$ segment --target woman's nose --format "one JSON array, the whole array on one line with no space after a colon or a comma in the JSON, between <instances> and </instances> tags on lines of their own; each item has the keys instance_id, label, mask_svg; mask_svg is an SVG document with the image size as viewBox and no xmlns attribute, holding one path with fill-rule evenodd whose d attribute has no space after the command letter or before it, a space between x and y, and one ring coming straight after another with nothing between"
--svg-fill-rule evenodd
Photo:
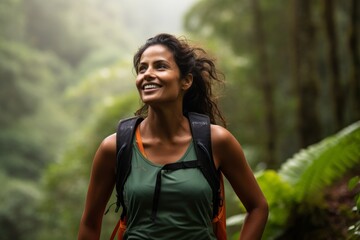
<instances>
[{"instance_id":1,"label":"woman's nose","mask_svg":"<svg viewBox=\"0 0 360 240\"><path fill-rule=\"evenodd\" d=\"M150 68L147 68L144 74L144 78L147 79L151 79L155 78L155 74L154 73L153 68L149 67Z\"/></svg>"}]
</instances>

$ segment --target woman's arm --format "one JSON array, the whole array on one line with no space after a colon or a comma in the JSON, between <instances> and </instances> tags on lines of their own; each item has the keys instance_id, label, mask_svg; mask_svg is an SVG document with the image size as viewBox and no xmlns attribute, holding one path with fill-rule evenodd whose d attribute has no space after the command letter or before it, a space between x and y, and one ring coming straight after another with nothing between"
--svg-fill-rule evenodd
<instances>
[{"instance_id":1,"label":"woman's arm","mask_svg":"<svg viewBox=\"0 0 360 240\"><path fill-rule=\"evenodd\" d=\"M116 136L113 134L102 141L95 155L93 162L88 190L86 200L85 207L80 224L78 236L78 240L98 240L100 236L102 220L105 208L114 188L115 180L116 152Z\"/></svg>"},{"instance_id":2,"label":"woman's arm","mask_svg":"<svg viewBox=\"0 0 360 240\"><path fill-rule=\"evenodd\" d=\"M242 149L240 145L233 135L223 127L212 125L211 129L212 139L212 146L215 163L221 170L230 183L233 189L247 210L247 215L241 231L240 238L242 240L254 240L258 239L260 240L265 227L268 215L268 204L253 174L253 173L246 160Z\"/></svg>"}]
</instances>

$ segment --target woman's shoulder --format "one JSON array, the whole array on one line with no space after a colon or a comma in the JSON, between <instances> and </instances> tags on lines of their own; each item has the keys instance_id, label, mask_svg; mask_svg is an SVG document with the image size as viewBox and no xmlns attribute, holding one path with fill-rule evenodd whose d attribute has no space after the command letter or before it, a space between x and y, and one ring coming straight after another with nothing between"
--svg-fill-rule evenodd
<instances>
[{"instance_id":1,"label":"woman's shoulder","mask_svg":"<svg viewBox=\"0 0 360 240\"><path fill-rule=\"evenodd\" d=\"M233 135L225 128L221 126L212 124L211 127L211 138L212 150L214 158L215 164L217 168L222 167L224 161L228 161L224 158L225 155L230 153L230 150L232 153L232 149L228 147L234 144L234 142L233 144L234 139Z\"/></svg>"},{"instance_id":2,"label":"woman's shoulder","mask_svg":"<svg viewBox=\"0 0 360 240\"><path fill-rule=\"evenodd\" d=\"M233 138L233 135L225 128L219 125L211 124L211 138L213 143L224 143L230 139L231 138Z\"/></svg>"},{"instance_id":3,"label":"woman's shoulder","mask_svg":"<svg viewBox=\"0 0 360 240\"><path fill-rule=\"evenodd\" d=\"M104 138L101 143L99 147L100 150L107 153L115 153L116 151L116 133L114 133Z\"/></svg>"},{"instance_id":4,"label":"woman's shoulder","mask_svg":"<svg viewBox=\"0 0 360 240\"><path fill-rule=\"evenodd\" d=\"M223 127L218 125L211 125L211 138L212 146L213 150L217 150L219 152L230 151L227 153L229 153L235 150L241 150L241 146L240 144L236 138L230 131Z\"/></svg>"},{"instance_id":5,"label":"woman's shoulder","mask_svg":"<svg viewBox=\"0 0 360 240\"><path fill-rule=\"evenodd\" d=\"M215 162L217 167L221 167L222 169L227 171L231 168L233 163L237 161L241 161L245 159L242 148L240 144L233 134L224 127L215 125L211 125L211 135L212 133L211 140L213 153Z\"/></svg>"},{"instance_id":6,"label":"woman's shoulder","mask_svg":"<svg viewBox=\"0 0 360 240\"><path fill-rule=\"evenodd\" d=\"M115 167L116 151L116 134L112 134L104 138L100 144L95 154L93 162L93 170L99 172L100 175L104 173L111 172L112 172Z\"/></svg>"}]
</instances>

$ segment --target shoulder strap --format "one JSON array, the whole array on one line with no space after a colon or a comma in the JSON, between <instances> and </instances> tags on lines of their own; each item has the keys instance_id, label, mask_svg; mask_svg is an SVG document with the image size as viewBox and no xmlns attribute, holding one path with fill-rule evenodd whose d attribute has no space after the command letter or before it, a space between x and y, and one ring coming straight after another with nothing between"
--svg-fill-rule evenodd
<instances>
[{"instance_id":1,"label":"shoulder strap","mask_svg":"<svg viewBox=\"0 0 360 240\"><path fill-rule=\"evenodd\" d=\"M220 171L216 169L213 158L212 152L211 139L210 120L208 116L199 113L189 112L188 115L189 120L193 139L195 143L195 149L197 157L199 161L200 169L212 189L213 193L213 217L217 216L221 202L220 197Z\"/></svg>"},{"instance_id":2,"label":"shoulder strap","mask_svg":"<svg viewBox=\"0 0 360 240\"><path fill-rule=\"evenodd\" d=\"M116 159L116 184L117 200L116 204L117 206L115 211L117 212L120 206L122 206L122 210L121 219L123 219L126 214L126 210L124 202L123 194L123 190L125 182L131 170L132 145L134 134L136 127L143 119L138 116L122 120L119 122L117 131L116 140L116 150L117 154Z\"/></svg>"}]
</instances>

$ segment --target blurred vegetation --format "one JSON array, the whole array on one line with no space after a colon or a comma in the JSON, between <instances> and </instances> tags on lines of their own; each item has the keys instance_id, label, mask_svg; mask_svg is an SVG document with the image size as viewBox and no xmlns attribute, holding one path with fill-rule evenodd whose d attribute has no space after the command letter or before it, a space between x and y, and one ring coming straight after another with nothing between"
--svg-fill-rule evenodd
<instances>
[{"instance_id":1,"label":"blurred vegetation","mask_svg":"<svg viewBox=\"0 0 360 240\"><path fill-rule=\"evenodd\" d=\"M359 124L360 116L360 60L359 43L360 5L356 0L343 1L337 0L321 1L299 0L285 1L247 0L200 0L195 2L184 18L185 36L206 49L217 59L219 68L226 76L226 88L217 90L222 96L220 103L229 124L229 128L243 145L247 157L270 204L270 217L263 239L355 239L359 238L360 220L359 206L360 146ZM185 4L171 5L169 1L161 6L172 10L154 13L161 1L133 1L127 4L123 1L113 0L72 1L68 0L41 1L37 0L2 0L0 5L0 181L3 185L0 195L0 238L6 240L41 239L75 239L85 199L92 158L101 140L115 130L118 120L132 115L139 105L131 63L133 53L150 33L172 28L172 33L181 34L174 20L170 20L174 9L185 9ZM243 208L230 189L226 193L229 238L235 239L241 226ZM111 212L104 218L102 239L108 239L119 216ZM152 12L150 21L146 16L142 9ZM142 21L138 28L136 20Z\"/></svg>"},{"instance_id":2,"label":"blurred vegetation","mask_svg":"<svg viewBox=\"0 0 360 240\"><path fill-rule=\"evenodd\" d=\"M256 177L265 194L271 209L268 223L263 239L349 239L351 234L345 230L350 229L359 219L358 213L352 212L360 207L359 202L356 202L356 192L360 190L358 184L359 179L355 177L351 189L347 187L351 177L357 176L360 170L360 120L340 132L302 150L282 164L278 171L266 170L258 173ZM340 180L342 189L332 188ZM339 204L335 209L333 204ZM354 237L359 237L359 232ZM338 198L342 200L337 202Z\"/></svg>"}]
</instances>

